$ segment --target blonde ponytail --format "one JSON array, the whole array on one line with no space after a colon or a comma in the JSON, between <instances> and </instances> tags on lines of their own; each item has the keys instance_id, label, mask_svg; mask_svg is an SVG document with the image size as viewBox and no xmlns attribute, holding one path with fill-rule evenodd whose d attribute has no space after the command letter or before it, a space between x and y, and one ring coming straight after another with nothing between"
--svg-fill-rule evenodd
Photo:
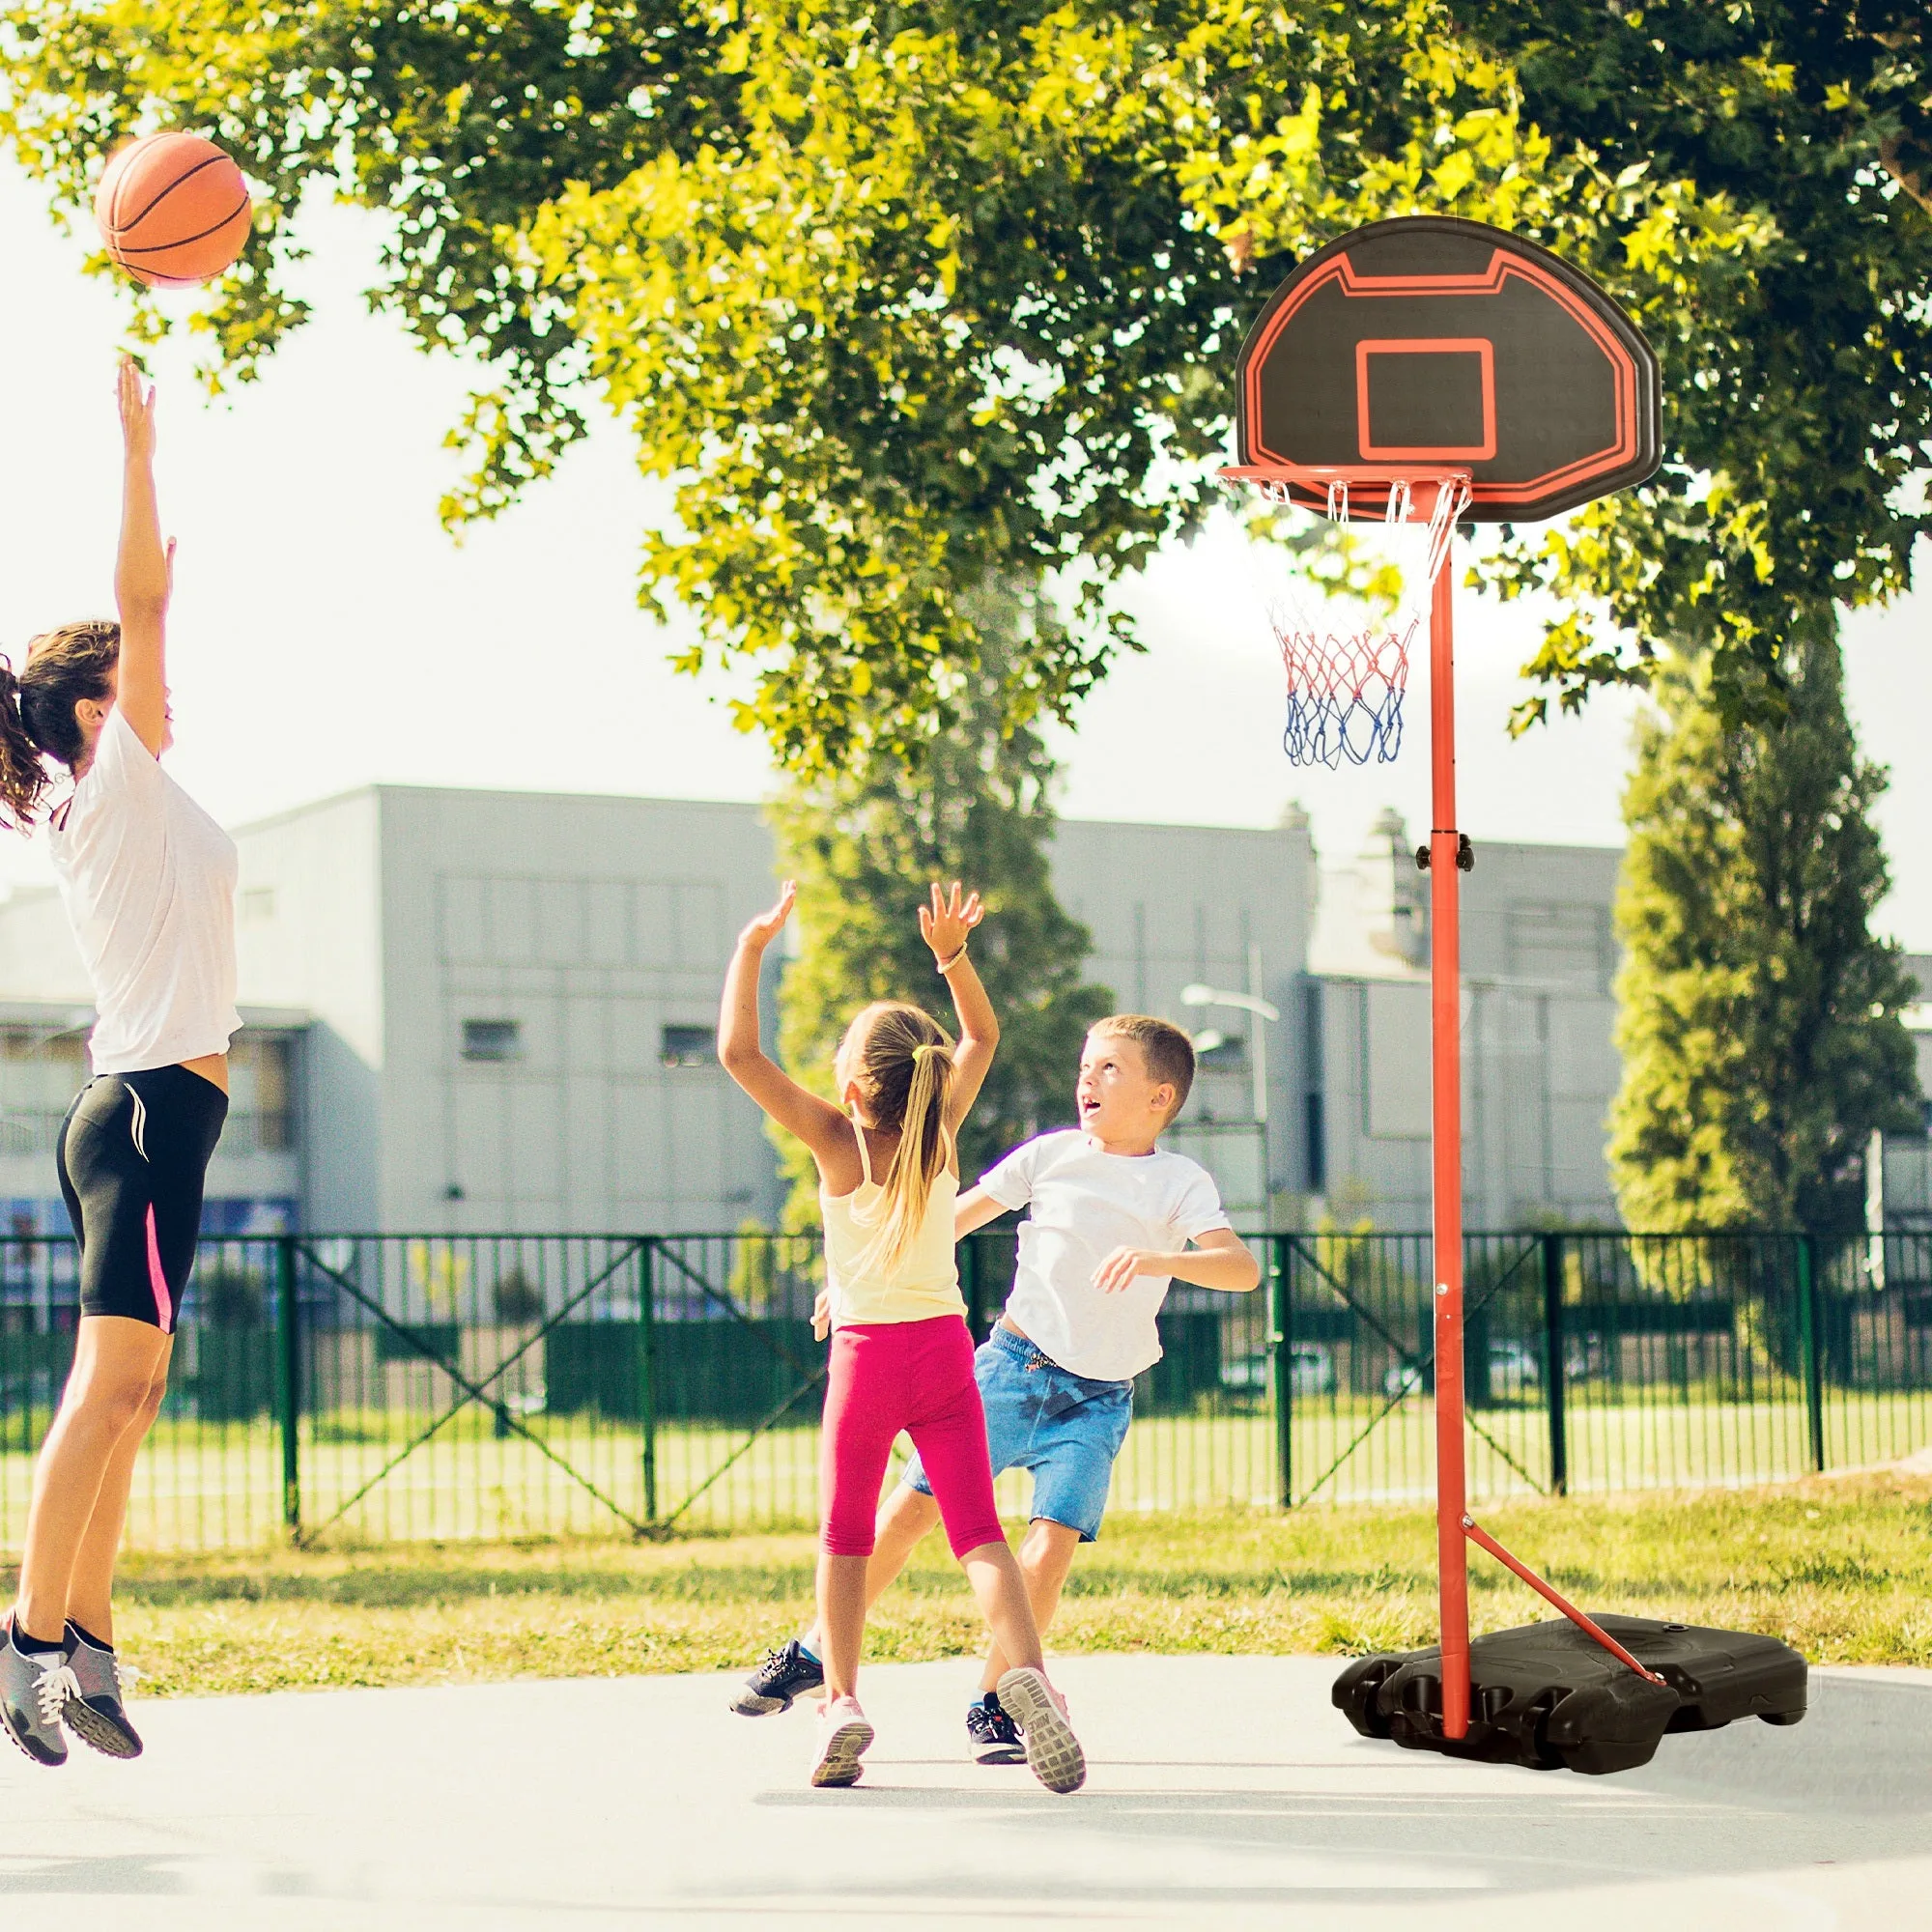
<instances>
[{"instance_id":1,"label":"blonde ponytail","mask_svg":"<svg viewBox=\"0 0 1932 1932\"><path fill-rule=\"evenodd\" d=\"M860 1055L860 1071L869 1091L875 1126L884 1131L898 1130L899 1143L883 1180L877 1236L864 1261L867 1268L890 1269L903 1255L923 1223L934 1183L955 1158L954 1137L948 1121L954 1078L953 1042L929 1015L913 1007L883 1003L859 1017L870 1021Z\"/></svg>"}]
</instances>

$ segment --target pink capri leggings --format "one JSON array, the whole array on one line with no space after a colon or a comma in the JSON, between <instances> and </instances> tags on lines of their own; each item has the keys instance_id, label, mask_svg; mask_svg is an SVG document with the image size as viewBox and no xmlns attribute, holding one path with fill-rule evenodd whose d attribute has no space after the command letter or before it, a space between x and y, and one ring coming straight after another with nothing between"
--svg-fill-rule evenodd
<instances>
[{"instance_id":1,"label":"pink capri leggings","mask_svg":"<svg viewBox=\"0 0 1932 1932\"><path fill-rule=\"evenodd\" d=\"M857 1324L837 1329L832 1341L821 1451L821 1548L831 1555L868 1555L873 1551L875 1517L894 1441L901 1430L911 1435L955 1556L1006 1539L995 1509L984 1413L974 1372L973 1347L965 1321L956 1315L901 1323Z\"/></svg>"}]
</instances>

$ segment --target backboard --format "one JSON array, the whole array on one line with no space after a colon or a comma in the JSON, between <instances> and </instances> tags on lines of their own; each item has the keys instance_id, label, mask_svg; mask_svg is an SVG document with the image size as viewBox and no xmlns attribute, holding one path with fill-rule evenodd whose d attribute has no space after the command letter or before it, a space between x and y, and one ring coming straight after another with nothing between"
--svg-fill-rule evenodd
<instances>
[{"instance_id":1,"label":"backboard","mask_svg":"<svg viewBox=\"0 0 1932 1932\"><path fill-rule=\"evenodd\" d=\"M1467 470L1472 481L1464 520L1538 521L1645 479L1661 460L1660 389L1655 355L1617 304L1591 279L1541 247L1476 221L1418 215L1359 228L1309 257L1280 285L1251 327L1239 355L1238 444L1240 469L1251 472L1277 465L1405 471ZM1358 510L1378 514L1390 485L1366 479L1350 489ZM1290 481L1289 496L1312 509L1325 506L1319 485Z\"/></svg>"}]
</instances>

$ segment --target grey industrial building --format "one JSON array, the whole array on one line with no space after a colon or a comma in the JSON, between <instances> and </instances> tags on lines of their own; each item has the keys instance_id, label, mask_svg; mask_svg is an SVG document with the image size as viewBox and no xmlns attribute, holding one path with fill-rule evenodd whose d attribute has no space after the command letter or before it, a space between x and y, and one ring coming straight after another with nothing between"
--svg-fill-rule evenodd
<instances>
[{"instance_id":1,"label":"grey industrial building","mask_svg":"<svg viewBox=\"0 0 1932 1932\"><path fill-rule=\"evenodd\" d=\"M239 828L241 1001L232 1120L210 1178L209 1230L704 1232L770 1222L779 1205L778 1172L758 1116L718 1067L712 1050L719 980L735 930L773 893L773 843L756 806L374 785ZM1065 821L1052 852L1054 889L1094 936L1086 972L1121 1004L1220 1034L1177 1136L1214 1166L1242 1220L1422 1228L1429 1217L1427 901L1406 829L1388 813L1354 859L1322 867L1298 812L1270 831ZM1486 843L1464 884L1465 1210L1473 1226L1613 1222L1602 1124L1619 1070L1612 1043L1614 850ZM0 906L0 1211L18 1234L64 1228L52 1177L52 1137L82 1073L88 993L54 894L25 891ZM1194 982L1264 997L1276 1008L1258 1097L1250 1014L1180 1002Z\"/></svg>"}]
</instances>

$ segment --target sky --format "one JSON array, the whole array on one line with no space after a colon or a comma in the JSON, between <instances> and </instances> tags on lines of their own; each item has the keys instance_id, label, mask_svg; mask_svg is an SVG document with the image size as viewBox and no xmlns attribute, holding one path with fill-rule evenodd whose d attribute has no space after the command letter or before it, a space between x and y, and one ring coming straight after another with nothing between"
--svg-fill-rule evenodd
<instances>
[{"instance_id":1,"label":"sky","mask_svg":"<svg viewBox=\"0 0 1932 1932\"><path fill-rule=\"evenodd\" d=\"M365 301L382 232L373 214L318 203L303 217L310 256L296 286L316 311L253 382L211 398L194 380L190 345L172 341L152 361L161 386L159 477L164 526L179 541L169 656L179 738L170 768L213 813L234 825L371 781L755 801L775 781L759 743L730 728L728 674L679 676L666 661L688 634L644 615L636 600L639 537L668 499L636 473L622 430L607 418L516 508L453 542L435 512L457 469L443 442L474 377L458 357L426 355ZM1065 816L1255 826L1273 824L1291 799L1304 806L1324 862L1350 856L1385 806L1423 828L1428 795L1426 663L1412 668L1406 750L1396 763L1335 773L1293 769L1281 753L1282 689L1268 615L1290 585L1283 559L1224 522L1165 552L1122 594L1147 650L1122 659L1056 742ZM0 312L0 365L14 372L0 489L0 646L17 658L28 636L71 617L109 612L119 478L112 368L127 311L113 284L80 273L83 241L59 232L37 186L0 158L0 242L15 296ZM1513 742L1503 728L1538 633L1539 611L1461 594L1457 621L1460 818L1472 838L1615 844L1635 699L1616 693ZM1932 587L1887 611L1853 614L1846 627L1848 697L1866 753L1891 765L1893 785L1879 812L1896 882L1879 923L1910 946L1932 951L1931 764L1919 753L1932 691ZM48 878L43 841L0 840L0 891Z\"/></svg>"}]
</instances>

